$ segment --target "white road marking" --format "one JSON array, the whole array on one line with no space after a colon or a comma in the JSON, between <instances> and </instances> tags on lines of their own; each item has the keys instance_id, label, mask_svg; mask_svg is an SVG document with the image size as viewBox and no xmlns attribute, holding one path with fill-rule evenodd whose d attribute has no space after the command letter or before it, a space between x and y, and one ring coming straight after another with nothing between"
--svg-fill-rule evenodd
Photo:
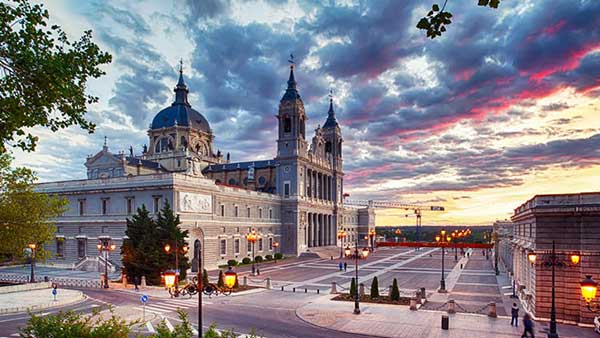
<instances>
[{"instance_id":1,"label":"white road marking","mask_svg":"<svg viewBox=\"0 0 600 338\"><path fill-rule=\"evenodd\" d=\"M154 333L156 332L154 328L151 323L152 322L147 321L149 322L146 322L146 326L148 330L150 333Z\"/></svg>"},{"instance_id":2,"label":"white road marking","mask_svg":"<svg viewBox=\"0 0 600 338\"><path fill-rule=\"evenodd\" d=\"M165 318L164 321L165 319L165 323L170 332L173 332L174 331L174 327L173 326L169 321L169 320Z\"/></svg>"}]
</instances>

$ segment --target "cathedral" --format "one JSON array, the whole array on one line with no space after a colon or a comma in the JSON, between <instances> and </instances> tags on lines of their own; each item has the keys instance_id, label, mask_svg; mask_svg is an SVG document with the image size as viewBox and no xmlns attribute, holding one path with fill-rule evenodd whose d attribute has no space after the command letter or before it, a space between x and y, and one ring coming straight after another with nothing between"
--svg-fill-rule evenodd
<instances>
[{"instance_id":1,"label":"cathedral","mask_svg":"<svg viewBox=\"0 0 600 338\"><path fill-rule=\"evenodd\" d=\"M323 125L316 129L309 144L305 136L307 116L294 74L294 64L291 64L287 86L279 104L277 116L278 122L277 155L271 160L232 162L229 154L215 153L213 144L215 137L206 118L192 107L188 99L189 91L180 68L178 81L174 89L175 98L172 104L155 115L148 131L148 143L138 155L132 150L115 153L110 151L106 139L101 151L86 159L87 179L43 183L37 186L38 191L60 195L69 201L69 209L58 218L55 242L47 246L53 254L50 263L84 270L95 269L104 263L116 271L121 265L120 250L113 251L105 263L96 248L99 243L110 243L120 247L125 235L126 221L143 205L155 215L167 201L181 218L181 228L189 231L189 254L193 272L197 271L199 257L207 268L215 268L231 259L241 260L252 255L251 243L245 237L254 229L261 235L255 246L255 255L265 256L276 252L296 256L309 252L316 247L339 247L363 238L376 223L373 208L344 208L343 171L343 138L331 98ZM340 241L336 236L341 229L349 235Z\"/></svg>"}]
</instances>

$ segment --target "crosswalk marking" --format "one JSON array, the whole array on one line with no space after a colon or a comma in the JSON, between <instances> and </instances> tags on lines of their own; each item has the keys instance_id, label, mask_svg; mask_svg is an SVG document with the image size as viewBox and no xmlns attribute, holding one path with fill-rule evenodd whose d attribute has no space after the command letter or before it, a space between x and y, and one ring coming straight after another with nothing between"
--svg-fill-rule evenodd
<instances>
[{"instance_id":1,"label":"crosswalk marking","mask_svg":"<svg viewBox=\"0 0 600 338\"><path fill-rule=\"evenodd\" d=\"M173 326L169 321L169 320L165 318L164 320L166 325L170 332L173 332L174 331L174 327Z\"/></svg>"}]
</instances>

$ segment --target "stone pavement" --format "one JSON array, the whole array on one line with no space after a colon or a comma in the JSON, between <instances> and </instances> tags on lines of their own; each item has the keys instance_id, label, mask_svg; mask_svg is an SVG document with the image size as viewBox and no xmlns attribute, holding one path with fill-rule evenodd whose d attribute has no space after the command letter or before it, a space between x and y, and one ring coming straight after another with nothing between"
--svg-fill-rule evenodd
<instances>
[{"instance_id":1,"label":"stone pavement","mask_svg":"<svg viewBox=\"0 0 600 338\"><path fill-rule=\"evenodd\" d=\"M62 289L58 289L57 297L55 301L50 288L42 289L5 293L0 294L0 314L38 310L58 306L62 306L79 302L85 300L85 297L81 291Z\"/></svg>"},{"instance_id":2,"label":"stone pavement","mask_svg":"<svg viewBox=\"0 0 600 338\"><path fill-rule=\"evenodd\" d=\"M497 318L493 318L482 315L459 313L449 315L449 330L441 330L441 316L447 314L443 312L424 310L412 311L406 306L361 303L361 315L353 315L353 302L330 301L331 296L321 296L311 303L297 309L296 313L299 318L313 325L354 334L360 334L384 337L412 338L461 337L493 338L508 337L519 337L522 333L522 324L517 328L511 326L509 317L501 316ZM592 329L558 324L558 332L561 338L598 338ZM545 324L536 323L536 336L545 337Z\"/></svg>"}]
</instances>

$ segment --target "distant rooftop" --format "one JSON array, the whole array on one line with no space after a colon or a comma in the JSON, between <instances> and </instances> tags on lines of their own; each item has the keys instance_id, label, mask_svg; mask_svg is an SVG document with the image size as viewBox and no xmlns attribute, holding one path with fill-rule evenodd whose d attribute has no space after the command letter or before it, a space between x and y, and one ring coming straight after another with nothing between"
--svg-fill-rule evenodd
<instances>
[{"instance_id":1,"label":"distant rooftop","mask_svg":"<svg viewBox=\"0 0 600 338\"><path fill-rule=\"evenodd\" d=\"M600 192L585 192L581 193L559 194L537 195L535 196L515 209L514 214L518 214L534 208L555 207L593 206L600 206Z\"/></svg>"}]
</instances>

